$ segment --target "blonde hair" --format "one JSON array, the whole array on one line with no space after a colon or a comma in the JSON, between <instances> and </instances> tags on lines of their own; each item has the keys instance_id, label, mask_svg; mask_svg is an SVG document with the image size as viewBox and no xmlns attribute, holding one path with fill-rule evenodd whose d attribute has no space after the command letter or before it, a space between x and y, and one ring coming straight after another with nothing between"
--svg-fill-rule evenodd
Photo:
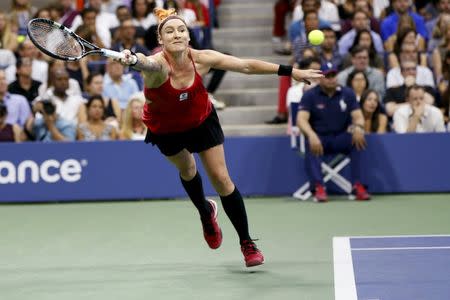
<instances>
[{"instance_id":1,"label":"blonde hair","mask_svg":"<svg viewBox=\"0 0 450 300\"><path fill-rule=\"evenodd\" d=\"M143 95L133 95L128 102L126 107L122 115L121 126L121 134L123 138L128 139L128 140L132 138L133 132L133 126L132 107L133 103L138 102L144 105L145 101L145 99ZM141 120L142 126L146 127L145 126Z\"/></svg>"},{"instance_id":2,"label":"blonde hair","mask_svg":"<svg viewBox=\"0 0 450 300\"><path fill-rule=\"evenodd\" d=\"M153 12L156 17L157 17L159 25L158 26L158 33L161 34L161 32L162 28L167 21L174 19L178 19L180 20L187 26L184 19L182 17L178 16L175 9L173 8L167 10L160 8L155 8Z\"/></svg>"},{"instance_id":3,"label":"blonde hair","mask_svg":"<svg viewBox=\"0 0 450 300\"><path fill-rule=\"evenodd\" d=\"M5 21L5 25L4 27L0 32L0 36L1 48L6 49L11 48L13 49L8 49L14 51L15 51L17 47L17 36L16 34L12 32L11 25L11 20L8 15L4 12L0 10L0 16L4 16L3 17Z\"/></svg>"}]
</instances>

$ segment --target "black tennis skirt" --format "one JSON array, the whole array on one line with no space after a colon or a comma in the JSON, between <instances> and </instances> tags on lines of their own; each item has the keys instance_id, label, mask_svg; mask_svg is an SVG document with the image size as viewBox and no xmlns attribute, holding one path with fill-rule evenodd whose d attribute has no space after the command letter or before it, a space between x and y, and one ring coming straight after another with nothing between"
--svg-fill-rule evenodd
<instances>
[{"instance_id":1,"label":"black tennis skirt","mask_svg":"<svg viewBox=\"0 0 450 300\"><path fill-rule=\"evenodd\" d=\"M200 126L183 132L166 134L155 134L148 130L145 139L145 143L150 143L157 146L162 154L166 156L172 156L178 153L184 149L186 149L191 153L198 153L218 145L223 144L224 140L224 136L216 110L213 108L210 114Z\"/></svg>"}]
</instances>

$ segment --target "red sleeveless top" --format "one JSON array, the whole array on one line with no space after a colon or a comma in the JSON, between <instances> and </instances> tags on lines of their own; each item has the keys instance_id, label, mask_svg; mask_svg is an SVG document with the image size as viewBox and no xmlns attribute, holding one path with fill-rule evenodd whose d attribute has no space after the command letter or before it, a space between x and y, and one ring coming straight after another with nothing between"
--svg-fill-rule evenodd
<instances>
[{"instance_id":1,"label":"red sleeveless top","mask_svg":"<svg viewBox=\"0 0 450 300\"><path fill-rule=\"evenodd\" d=\"M184 89L176 89L171 85L170 78L170 72L167 80L160 86L156 88L144 88L145 97L152 103L146 103L144 107L142 120L149 130L155 134L162 134L183 132L199 126L208 117L212 110L212 104L208 97L208 93L202 82L202 78L195 68L195 64L189 52L189 56L194 67L195 75L194 81L192 85Z\"/></svg>"}]
</instances>

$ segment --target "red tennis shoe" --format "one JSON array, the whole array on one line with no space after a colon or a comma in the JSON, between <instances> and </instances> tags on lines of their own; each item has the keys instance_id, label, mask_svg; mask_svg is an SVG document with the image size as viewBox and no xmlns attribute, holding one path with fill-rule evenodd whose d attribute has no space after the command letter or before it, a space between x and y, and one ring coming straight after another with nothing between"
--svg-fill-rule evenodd
<instances>
[{"instance_id":1,"label":"red tennis shoe","mask_svg":"<svg viewBox=\"0 0 450 300\"><path fill-rule=\"evenodd\" d=\"M362 184L358 182L354 184L352 194L355 195L356 200L361 201L370 200L370 195L367 191L363 184Z\"/></svg>"},{"instance_id":2,"label":"red tennis shoe","mask_svg":"<svg viewBox=\"0 0 450 300\"><path fill-rule=\"evenodd\" d=\"M220 247L222 242L222 233L221 229L218 224L217 219L218 211L216 202L210 199L206 199L211 205L212 209L211 216L206 219L201 218L203 230L204 237L208 245L212 249L216 249Z\"/></svg>"},{"instance_id":3,"label":"red tennis shoe","mask_svg":"<svg viewBox=\"0 0 450 300\"><path fill-rule=\"evenodd\" d=\"M255 243L251 240L244 240L241 244L241 250L244 256L246 267L251 267L260 265L264 263L264 257L260 250L257 248Z\"/></svg>"},{"instance_id":4,"label":"red tennis shoe","mask_svg":"<svg viewBox=\"0 0 450 300\"><path fill-rule=\"evenodd\" d=\"M325 187L319 183L316 183L315 187L314 196L314 201L317 202L327 202L328 200L328 199Z\"/></svg>"}]
</instances>

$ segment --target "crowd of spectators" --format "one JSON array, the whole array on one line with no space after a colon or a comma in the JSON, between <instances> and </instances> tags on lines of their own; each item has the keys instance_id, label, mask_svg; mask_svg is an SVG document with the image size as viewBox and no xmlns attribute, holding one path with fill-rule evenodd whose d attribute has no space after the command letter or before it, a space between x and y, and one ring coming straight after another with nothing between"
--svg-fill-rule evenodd
<instances>
[{"instance_id":1,"label":"crowd of spectators","mask_svg":"<svg viewBox=\"0 0 450 300\"><path fill-rule=\"evenodd\" d=\"M273 46L276 53L284 55L291 55L291 64L297 67L309 65L313 62L319 62L321 67L331 65L338 70L337 79L339 85L352 88L359 103L366 120L365 130L369 132L439 132L446 131L444 124L450 128L449 121L450 89L450 0L421 1L401 0L386 1L382 0L277 0L274 7ZM289 102L300 100L305 89L312 88L302 83L298 84L280 77L279 103L278 112L274 119L267 123L287 123ZM324 42L318 46L309 45L307 37L309 32L318 28L323 31L325 38Z\"/></svg>"},{"instance_id":2,"label":"crowd of spectators","mask_svg":"<svg viewBox=\"0 0 450 300\"><path fill-rule=\"evenodd\" d=\"M218 27L215 11L221 0L85 0L85 6L77 9L75 0L49 0L48 5L36 8L31 0L11 0L11 9L7 11L0 11L0 142L38 141L109 140L122 139L143 140L147 129L141 120L143 106L145 102L142 78L138 72L124 66L113 60L98 56L91 55L77 62L66 62L52 59L39 51L27 37L27 24L30 19L37 17L51 19L65 25L83 38L99 46L119 51L127 49L149 55L161 50L157 40L157 20L153 13L155 7L173 8L186 19L191 35L191 46L200 49L213 48L212 27ZM212 69L213 75L208 87L210 94L215 91L224 73ZM211 95L211 100L217 108L222 108L223 104L219 102Z\"/></svg>"}]
</instances>

